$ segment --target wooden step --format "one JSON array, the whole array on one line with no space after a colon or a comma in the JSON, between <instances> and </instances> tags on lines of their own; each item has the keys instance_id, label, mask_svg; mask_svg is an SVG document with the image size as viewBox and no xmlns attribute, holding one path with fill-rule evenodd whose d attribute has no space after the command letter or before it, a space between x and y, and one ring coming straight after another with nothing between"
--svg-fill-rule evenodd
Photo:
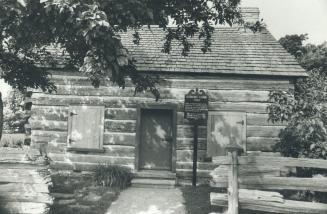
<instances>
[{"instance_id":1,"label":"wooden step","mask_svg":"<svg viewBox=\"0 0 327 214\"><path fill-rule=\"evenodd\" d=\"M173 179L154 179L140 178L137 178L133 179L131 183L132 183L132 187L147 188L165 188L163 189L169 188L175 188L176 181Z\"/></svg>"},{"instance_id":2,"label":"wooden step","mask_svg":"<svg viewBox=\"0 0 327 214\"><path fill-rule=\"evenodd\" d=\"M140 170L142 171L135 172L134 175L135 178L143 178L160 179L168 179L175 180L176 178L176 173L173 173L169 171L149 170Z\"/></svg>"}]
</instances>

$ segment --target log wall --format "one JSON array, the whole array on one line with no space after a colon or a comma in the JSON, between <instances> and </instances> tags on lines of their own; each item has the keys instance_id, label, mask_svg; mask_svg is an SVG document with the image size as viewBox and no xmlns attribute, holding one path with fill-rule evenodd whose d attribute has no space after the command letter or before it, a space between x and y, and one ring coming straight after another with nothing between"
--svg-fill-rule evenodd
<instances>
[{"instance_id":1,"label":"log wall","mask_svg":"<svg viewBox=\"0 0 327 214\"><path fill-rule=\"evenodd\" d=\"M197 88L206 90L210 98L209 111L247 111L247 151L253 151L272 152L272 146L277 142L279 130L286 124L274 124L267 122L267 102L269 90L276 89L288 90L294 86L290 80L264 77L218 76L172 75L164 75L159 87L161 98L157 103L151 93L141 93L134 96L134 89L129 81L127 81L125 90L106 82L96 89L92 86L87 78L70 73L54 74L53 79L57 86L57 93L50 94L34 91L32 97L26 102L32 102L33 104L29 121L32 131L32 144L36 146L44 143L48 145L49 156L54 162L54 166L70 169L89 169L99 162L103 162L126 165L133 168L135 159L135 145L137 109L138 105L159 103L164 104L175 104L177 108L177 149L176 166L177 176L181 179L190 179L192 156L192 137L191 124L183 118L183 109L184 95L191 89ZM84 154L66 152L68 106L72 104L98 104L105 105L105 121L104 146L105 152L101 154L92 152ZM212 164L204 162L206 150L206 125L199 126L199 177L209 178L209 172L216 167Z\"/></svg>"}]
</instances>

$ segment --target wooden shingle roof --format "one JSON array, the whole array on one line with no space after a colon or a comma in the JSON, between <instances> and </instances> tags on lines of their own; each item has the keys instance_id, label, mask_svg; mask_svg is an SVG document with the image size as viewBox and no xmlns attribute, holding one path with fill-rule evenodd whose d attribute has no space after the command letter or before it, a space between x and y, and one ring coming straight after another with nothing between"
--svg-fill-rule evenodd
<instances>
[{"instance_id":1,"label":"wooden shingle roof","mask_svg":"<svg viewBox=\"0 0 327 214\"><path fill-rule=\"evenodd\" d=\"M172 50L170 54L162 53L161 51L163 47L165 33L159 28L155 26L151 26L151 28L145 27L139 30L141 39L139 45L133 44L132 30L121 34L122 42L132 55L136 61L136 66L139 71L164 72L185 72L227 74L263 75L284 76L295 76L293 77L307 76L306 72L297 62L276 40L266 28L260 32L254 33L247 29L236 27L220 27L216 28L212 37L212 43L211 50L204 54L201 50L203 42L196 36L189 40L194 44L188 56L181 56L182 47L176 41L172 42Z\"/></svg>"}]
</instances>

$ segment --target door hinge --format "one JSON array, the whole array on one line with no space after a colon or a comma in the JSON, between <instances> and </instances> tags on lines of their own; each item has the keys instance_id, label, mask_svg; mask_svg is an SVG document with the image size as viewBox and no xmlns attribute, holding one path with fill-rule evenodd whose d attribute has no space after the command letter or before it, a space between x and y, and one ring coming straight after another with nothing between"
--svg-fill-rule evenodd
<instances>
[{"instance_id":1,"label":"door hinge","mask_svg":"<svg viewBox=\"0 0 327 214\"><path fill-rule=\"evenodd\" d=\"M70 116L74 116L79 114L72 112L71 113L70 111Z\"/></svg>"},{"instance_id":2,"label":"door hinge","mask_svg":"<svg viewBox=\"0 0 327 214\"><path fill-rule=\"evenodd\" d=\"M70 139L68 139L68 143L70 144L76 141L73 141L75 140Z\"/></svg>"},{"instance_id":3,"label":"door hinge","mask_svg":"<svg viewBox=\"0 0 327 214\"><path fill-rule=\"evenodd\" d=\"M244 125L244 120L236 122L238 124Z\"/></svg>"}]
</instances>

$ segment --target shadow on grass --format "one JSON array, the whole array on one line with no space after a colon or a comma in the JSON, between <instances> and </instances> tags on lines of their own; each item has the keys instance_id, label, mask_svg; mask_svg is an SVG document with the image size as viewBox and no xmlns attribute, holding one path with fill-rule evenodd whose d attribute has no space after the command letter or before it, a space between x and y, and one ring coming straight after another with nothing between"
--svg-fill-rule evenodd
<instances>
[{"instance_id":1,"label":"shadow on grass","mask_svg":"<svg viewBox=\"0 0 327 214\"><path fill-rule=\"evenodd\" d=\"M187 186L185 187L181 187L181 188L185 202L185 206L188 214L207 214L211 212L221 212L221 208L211 206L210 201L210 192L221 192L221 190L216 188L213 188L209 186L199 186L195 188L191 186Z\"/></svg>"},{"instance_id":2,"label":"shadow on grass","mask_svg":"<svg viewBox=\"0 0 327 214\"><path fill-rule=\"evenodd\" d=\"M181 187L181 188L185 202L186 209L188 214L207 214L213 212L223 213L223 209L224 208L211 206L210 201L210 192L225 193L226 193L226 189L216 188L215 188L208 186L201 186L194 188L192 186L188 186L186 187ZM265 214L268 212L263 212L251 210L241 210L240 213L243 214Z\"/></svg>"}]
</instances>

